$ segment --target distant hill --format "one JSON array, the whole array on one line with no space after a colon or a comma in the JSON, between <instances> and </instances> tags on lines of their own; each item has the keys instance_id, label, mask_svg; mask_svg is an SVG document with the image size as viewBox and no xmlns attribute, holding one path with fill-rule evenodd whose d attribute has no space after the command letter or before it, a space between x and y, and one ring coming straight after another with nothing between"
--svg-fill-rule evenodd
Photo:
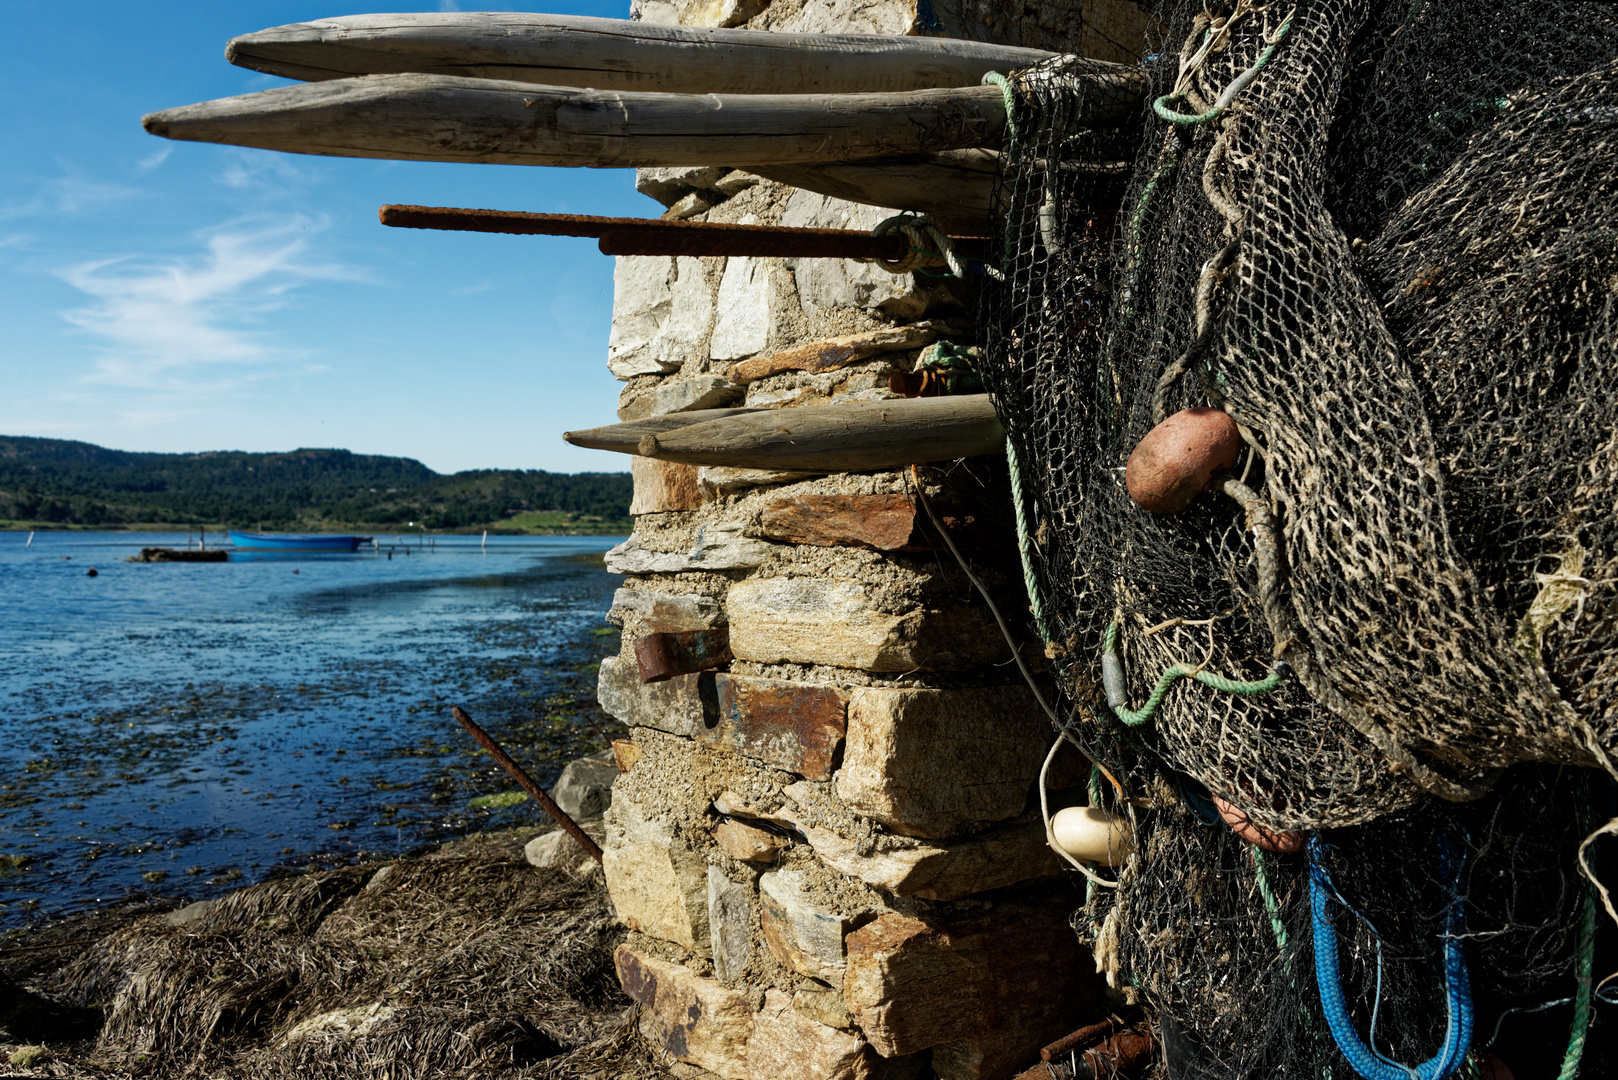
<instances>
[{"instance_id":1,"label":"distant hill","mask_svg":"<svg viewBox=\"0 0 1618 1080\"><path fill-rule=\"evenodd\" d=\"M270 530L395 529L413 521L432 530L506 529L524 531L617 533L630 531L631 476L626 472L564 474L533 470L474 470L442 476L413 459L359 454L333 449L300 449L283 453L210 452L182 454L124 452L75 441L0 435L0 524L113 527L141 524L214 525Z\"/></svg>"}]
</instances>

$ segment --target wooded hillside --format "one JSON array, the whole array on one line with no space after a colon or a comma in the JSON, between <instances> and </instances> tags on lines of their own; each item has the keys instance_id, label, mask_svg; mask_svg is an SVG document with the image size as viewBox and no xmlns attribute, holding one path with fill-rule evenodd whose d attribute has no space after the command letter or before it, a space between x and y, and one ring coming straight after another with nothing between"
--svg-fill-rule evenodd
<instances>
[{"instance_id":1,"label":"wooded hillside","mask_svg":"<svg viewBox=\"0 0 1618 1080\"><path fill-rule=\"evenodd\" d=\"M239 528L308 529L363 527L401 528L411 521L432 530L494 528L528 531L627 532L631 484L628 472L564 474L533 470L473 470L442 476L414 459L357 454L336 449L300 449L283 453L210 452L179 454L125 452L74 441L0 435L0 520L21 524L101 526L154 523L226 525Z\"/></svg>"}]
</instances>

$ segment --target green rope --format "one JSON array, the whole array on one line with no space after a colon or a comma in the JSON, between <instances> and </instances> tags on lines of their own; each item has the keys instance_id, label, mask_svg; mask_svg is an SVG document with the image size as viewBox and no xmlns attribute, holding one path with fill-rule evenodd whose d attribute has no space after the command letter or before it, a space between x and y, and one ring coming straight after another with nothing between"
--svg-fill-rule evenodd
<instances>
[{"instance_id":1,"label":"green rope","mask_svg":"<svg viewBox=\"0 0 1618 1080\"><path fill-rule=\"evenodd\" d=\"M1017 165L1017 140L1014 120L1016 105L1015 94L1008 77L992 71L984 74L980 81L980 85L994 85L1000 89L1006 114L1006 147L1009 165Z\"/></svg>"},{"instance_id":2,"label":"green rope","mask_svg":"<svg viewBox=\"0 0 1618 1080\"><path fill-rule=\"evenodd\" d=\"M1130 710L1125 705L1109 702L1115 715L1127 726L1138 726L1151 720L1172 686L1180 678L1189 677L1216 690L1241 696L1250 696L1269 692L1277 688L1285 678L1286 668L1278 664L1264 679L1253 681L1232 680L1216 674L1188 667L1177 662L1164 671L1157 681L1146 703L1139 710ZM1108 625L1103 642L1103 664L1108 655L1116 655L1118 624L1114 622Z\"/></svg>"},{"instance_id":3,"label":"green rope","mask_svg":"<svg viewBox=\"0 0 1618 1080\"><path fill-rule=\"evenodd\" d=\"M1006 453L1009 470L1018 546L1025 586L1036 625L1042 641L1048 645L1051 641L1051 635L1046 621L1033 563L1032 544L1029 536L1019 460L1012 440L1008 437L1006 443Z\"/></svg>"},{"instance_id":4,"label":"green rope","mask_svg":"<svg viewBox=\"0 0 1618 1080\"><path fill-rule=\"evenodd\" d=\"M1578 1075L1591 1020L1592 985L1596 915L1596 903L1595 888L1589 887L1585 894L1575 971L1577 982L1570 1039L1557 1080L1572 1080Z\"/></svg>"},{"instance_id":5,"label":"green rope","mask_svg":"<svg viewBox=\"0 0 1618 1080\"><path fill-rule=\"evenodd\" d=\"M1177 97L1174 93L1166 94L1154 100L1152 107L1155 113L1164 120L1187 126L1199 125L1214 120L1225 113L1237 95L1251 83L1267 64L1289 32L1293 22L1293 16L1289 15L1268 43L1252 67L1241 73L1230 83L1217 101L1208 111L1201 114L1186 114L1175 111L1169 107L1169 102Z\"/></svg>"},{"instance_id":6,"label":"green rope","mask_svg":"<svg viewBox=\"0 0 1618 1080\"><path fill-rule=\"evenodd\" d=\"M1288 943L1288 934L1281 916L1279 901L1269 880L1265 863L1265 854L1262 848L1252 844L1249 849L1256 873L1256 881L1271 927L1279 948L1286 950Z\"/></svg>"},{"instance_id":7,"label":"green rope","mask_svg":"<svg viewBox=\"0 0 1618 1080\"><path fill-rule=\"evenodd\" d=\"M1011 169L1017 167L1019 150L1015 119L1016 98L1008 77L995 72L987 72L981 78L980 85L995 85L1001 92L1006 114L1005 154L1001 177L1009 175ZM1016 223L1022 219L1016 203L1016 185L1012 182L1008 185L1011 204L1007 208L998 268L985 265L985 270L998 280L1004 281L1002 267L1011 267L1016 239Z\"/></svg>"}]
</instances>

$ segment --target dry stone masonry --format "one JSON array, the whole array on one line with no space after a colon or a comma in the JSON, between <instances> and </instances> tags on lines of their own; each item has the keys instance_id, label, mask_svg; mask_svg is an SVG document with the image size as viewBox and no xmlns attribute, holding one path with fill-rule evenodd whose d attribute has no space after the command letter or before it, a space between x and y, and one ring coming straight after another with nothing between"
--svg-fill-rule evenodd
<instances>
[{"instance_id":1,"label":"dry stone masonry","mask_svg":"<svg viewBox=\"0 0 1618 1080\"><path fill-rule=\"evenodd\" d=\"M1108 993L1068 923L1079 889L1046 845L1034 784L1052 735L984 601L973 593L918 496L917 485L1020 629L1026 660L1042 661L1026 618L1003 460L971 459L894 473L830 475L682 465L634 458L634 535L608 555L610 569L627 576L608 617L623 628L624 653L601 664L599 701L632 732L613 749L620 772L605 820L605 882L629 937L615 957L622 987L641 1007L641 1030L677 1075L749 1080L912 1080L930 1071L945 1080L1002 1080L1037 1062L1039 1048L1079 1026ZM726 407L783 408L894 397L889 376L912 371L921 350L937 341L971 344L975 303L971 283L920 274L894 276L869 263L825 259L620 257L608 367L623 383L620 420ZM1032 9L991 0L774 0L638 0L635 16L646 21L798 31L937 33L1135 60L1144 34L1142 14L1127 0L1069 0ZM636 187L668 208L665 218L868 229L895 212L801 191L736 169L642 169ZM644 682L634 644L649 635L727 630L728 663ZM1085 775L1066 761L1060 783L1080 785Z\"/></svg>"}]
</instances>

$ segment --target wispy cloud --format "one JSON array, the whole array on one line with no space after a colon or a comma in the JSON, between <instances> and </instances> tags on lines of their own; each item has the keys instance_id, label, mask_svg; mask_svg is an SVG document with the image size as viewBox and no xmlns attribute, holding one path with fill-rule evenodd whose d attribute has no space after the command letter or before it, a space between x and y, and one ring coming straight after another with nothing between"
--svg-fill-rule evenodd
<instances>
[{"instance_id":1,"label":"wispy cloud","mask_svg":"<svg viewBox=\"0 0 1618 1080\"><path fill-rule=\"evenodd\" d=\"M173 152L174 148L172 144L165 144L136 163L136 172L150 172L161 166Z\"/></svg>"},{"instance_id":2,"label":"wispy cloud","mask_svg":"<svg viewBox=\"0 0 1618 1080\"><path fill-rule=\"evenodd\" d=\"M301 351L280 346L263 325L266 316L287 306L297 287L318 280L355 280L363 275L353 269L315 258L309 251L308 235L325 228L325 222L296 219L272 225L239 222L217 228L203 238L205 250L187 257L161 259L129 257L83 263L62 271L60 277L92 298L90 305L62 313L66 320L102 341L102 355L83 380L126 387L190 392L219 389L263 377L262 363L299 358Z\"/></svg>"},{"instance_id":3,"label":"wispy cloud","mask_svg":"<svg viewBox=\"0 0 1618 1080\"><path fill-rule=\"evenodd\" d=\"M458 12L462 10L457 0L439 0L438 9L441 12Z\"/></svg>"},{"instance_id":4,"label":"wispy cloud","mask_svg":"<svg viewBox=\"0 0 1618 1080\"><path fill-rule=\"evenodd\" d=\"M227 153L224 167L217 177L220 182L233 189L259 191L280 190L306 181L305 173L290 159L289 155L257 150L231 148Z\"/></svg>"},{"instance_id":5,"label":"wispy cloud","mask_svg":"<svg viewBox=\"0 0 1618 1080\"><path fill-rule=\"evenodd\" d=\"M78 175L66 175L50 180L39 181L27 197L9 199L0 204L0 221L97 210L125 200L137 194L139 189L124 184Z\"/></svg>"}]
</instances>

